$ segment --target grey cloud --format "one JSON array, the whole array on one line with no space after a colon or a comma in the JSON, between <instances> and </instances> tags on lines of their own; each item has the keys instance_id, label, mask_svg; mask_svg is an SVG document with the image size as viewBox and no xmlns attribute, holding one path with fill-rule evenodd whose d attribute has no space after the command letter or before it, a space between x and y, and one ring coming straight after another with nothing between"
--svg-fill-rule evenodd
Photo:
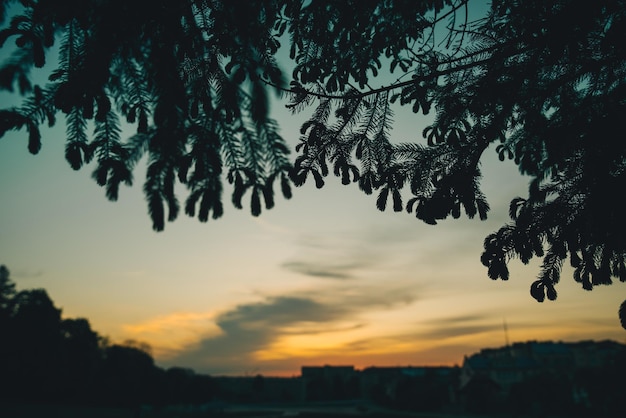
<instances>
[{"instance_id":1,"label":"grey cloud","mask_svg":"<svg viewBox=\"0 0 626 418\"><path fill-rule=\"evenodd\" d=\"M384 346L390 346L395 344L429 339L440 340L438 346L418 351L415 351L416 364L423 364L419 358L426 355L430 360L440 358L443 363L456 356L460 361L464 355L472 353L476 351L477 347L473 345L469 345L449 343L446 337L454 337L470 333L482 332L484 330L474 329L471 327L457 327L448 333L446 329L442 329L438 332L434 331L420 332L421 331L402 333L380 337L363 339L352 341L343 348L347 351L353 351L374 350ZM488 330L486 326L485 330Z\"/></svg>"},{"instance_id":2,"label":"grey cloud","mask_svg":"<svg viewBox=\"0 0 626 418\"><path fill-rule=\"evenodd\" d=\"M285 329L289 327L306 323L307 327L296 333L313 335L331 331L339 332L366 326L359 318L359 313L379 309L387 309L400 304L410 303L416 299L409 289L370 287L351 288L347 287L333 287L329 289L298 292L287 295L267 297L260 302L241 304L219 315L216 322L222 334L203 339L198 345L182 352L169 360L167 364L191 367L199 371L215 374L241 374L258 366L258 361L254 359L254 353L267 347L283 335L296 334ZM354 323L346 325L346 320Z\"/></svg>"},{"instance_id":3,"label":"grey cloud","mask_svg":"<svg viewBox=\"0 0 626 418\"><path fill-rule=\"evenodd\" d=\"M396 283L381 283L373 285L360 284L356 286L352 286L345 284L335 285L324 289L312 290L308 290L301 293L302 297L306 297L321 301L334 306L341 306L348 312L366 311L376 308L385 309L400 305L404 305L412 303L418 299L417 294L421 292L422 287L418 287L412 283L406 283L398 282Z\"/></svg>"},{"instance_id":4,"label":"grey cloud","mask_svg":"<svg viewBox=\"0 0 626 418\"><path fill-rule=\"evenodd\" d=\"M305 333L308 335L315 335L324 333L325 334L330 333L343 332L350 331L362 328L367 324L362 323L358 323L353 325L340 327L335 327L327 325L321 326L318 328L307 328ZM300 330L296 331L289 331L283 332L283 335L301 335L304 333Z\"/></svg>"},{"instance_id":5,"label":"grey cloud","mask_svg":"<svg viewBox=\"0 0 626 418\"><path fill-rule=\"evenodd\" d=\"M353 232L347 231L339 237L330 238L322 235L301 235L295 242L298 252L294 257L282 263L282 267L290 271L314 277L338 280L342 280L358 278L362 272L369 271L382 267L381 262L385 260L384 251L377 249L378 243L367 239L363 239L359 231Z\"/></svg>"},{"instance_id":6,"label":"grey cloud","mask_svg":"<svg viewBox=\"0 0 626 418\"><path fill-rule=\"evenodd\" d=\"M171 364L198 365L211 373L242 373L248 368L243 365L254 365L253 353L267 346L275 339L279 337L281 327L304 322L322 323L331 322L347 314L343 308L317 302L311 299L289 296L281 296L268 299L262 302L239 305L233 309L220 315L216 322L223 334L203 339L198 347L180 354L171 360Z\"/></svg>"},{"instance_id":7,"label":"grey cloud","mask_svg":"<svg viewBox=\"0 0 626 418\"><path fill-rule=\"evenodd\" d=\"M502 324L495 320L494 316L484 313L471 314L438 319L427 321L425 325L430 325L429 330L419 332L420 337L432 339L442 339L464 335L478 334L484 332L492 331L495 329L502 328Z\"/></svg>"},{"instance_id":8,"label":"grey cloud","mask_svg":"<svg viewBox=\"0 0 626 418\"><path fill-rule=\"evenodd\" d=\"M496 322L490 321L493 317L491 316L479 314L468 315L437 319L426 321L420 321L420 327L426 325L427 329L421 329L416 331L384 336L380 338L359 340L351 342L348 347L353 350L366 349L388 342L389 344L423 340L445 340L449 338L465 335L469 335L501 329L502 325Z\"/></svg>"},{"instance_id":9,"label":"grey cloud","mask_svg":"<svg viewBox=\"0 0 626 418\"><path fill-rule=\"evenodd\" d=\"M16 279L30 279L39 278L43 276L43 271L39 270L35 271L31 270L14 270L16 271L11 271L11 276Z\"/></svg>"},{"instance_id":10,"label":"grey cloud","mask_svg":"<svg viewBox=\"0 0 626 418\"><path fill-rule=\"evenodd\" d=\"M418 337L432 339L442 339L467 335L477 334L495 330L493 329L501 328L497 325L485 324L487 325L476 325L454 326L443 326L440 328L435 328L428 331L420 332Z\"/></svg>"},{"instance_id":11,"label":"grey cloud","mask_svg":"<svg viewBox=\"0 0 626 418\"><path fill-rule=\"evenodd\" d=\"M233 310L225 313L220 316L217 323L221 328L226 329L238 328L252 324L261 328L288 324L304 320L316 322L326 321L334 319L342 314L342 309L322 304L308 298L293 296L281 296L279 297L269 298L267 302L261 302L252 304L240 305Z\"/></svg>"},{"instance_id":12,"label":"grey cloud","mask_svg":"<svg viewBox=\"0 0 626 418\"><path fill-rule=\"evenodd\" d=\"M492 320L493 316L488 315L484 314L473 314L471 315L467 315L450 317L446 318L440 318L433 320L428 321L429 323L434 324L440 324L445 325L462 323L479 321Z\"/></svg>"},{"instance_id":13,"label":"grey cloud","mask_svg":"<svg viewBox=\"0 0 626 418\"><path fill-rule=\"evenodd\" d=\"M284 262L281 266L288 270L304 274L310 276L323 278L336 279L340 280L349 279L353 277L348 271L359 266L353 264L351 265L323 266L318 263L314 263L301 261Z\"/></svg>"},{"instance_id":14,"label":"grey cloud","mask_svg":"<svg viewBox=\"0 0 626 418\"><path fill-rule=\"evenodd\" d=\"M371 246L366 246L360 241L355 241L344 237L340 242L334 241L326 242L324 246L316 246L309 244L302 245L298 255L282 263L282 267L288 270L314 277L342 280L357 278L361 272L377 268L381 260L381 255L376 251L372 251ZM312 237L309 241L315 241Z\"/></svg>"}]
</instances>

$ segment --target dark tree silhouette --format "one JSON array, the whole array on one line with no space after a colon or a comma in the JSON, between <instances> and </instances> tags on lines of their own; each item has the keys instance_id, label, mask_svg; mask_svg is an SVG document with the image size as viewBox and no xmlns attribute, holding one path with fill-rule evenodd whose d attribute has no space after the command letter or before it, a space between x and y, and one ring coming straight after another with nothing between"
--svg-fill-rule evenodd
<instances>
[{"instance_id":1,"label":"dark tree silhouette","mask_svg":"<svg viewBox=\"0 0 626 418\"><path fill-rule=\"evenodd\" d=\"M576 382L580 388L584 390L587 395L586 406L593 416L621 417L626 415L626 403L624 403L623 398L626 388L626 381L624 377L626 374L626 347L622 347L622 349L616 353L612 361L600 368L591 368L579 370L576 377Z\"/></svg>"},{"instance_id":2,"label":"dark tree silhouette","mask_svg":"<svg viewBox=\"0 0 626 418\"><path fill-rule=\"evenodd\" d=\"M4 330L8 329L10 317L10 303L16 292L14 283L10 279L10 273L7 267L0 264L0 330ZM0 354L3 346L0 343Z\"/></svg>"},{"instance_id":3,"label":"dark tree silhouette","mask_svg":"<svg viewBox=\"0 0 626 418\"><path fill-rule=\"evenodd\" d=\"M104 353L103 370L101 380L103 393L113 404L126 407L135 407L145 403L157 403L159 392L158 387L160 370L155 367L153 358L147 353L137 348L121 345L113 345L106 348Z\"/></svg>"},{"instance_id":4,"label":"dark tree silhouette","mask_svg":"<svg viewBox=\"0 0 626 418\"><path fill-rule=\"evenodd\" d=\"M62 319L60 309L56 308L46 291L42 289L16 291L8 270L4 265L0 265L0 352L0 403L31 403L122 406L137 409L142 402L156 405L202 403L212 400L216 392L216 384L210 376L195 373L185 369L170 369L166 372L155 365L147 344L130 340L120 344L108 345L108 340L92 330L88 320L83 318Z\"/></svg>"},{"instance_id":5,"label":"dark tree silhouette","mask_svg":"<svg viewBox=\"0 0 626 418\"><path fill-rule=\"evenodd\" d=\"M11 378L11 383L9 391L13 393L15 399L37 399L41 401L49 401L58 397L60 388L57 382L58 377L62 371L62 343L60 330L61 318L61 310L56 308L45 290L40 289L18 291L12 299L10 311L11 320L7 329L8 333L6 342L7 348L6 356L3 360L7 362L8 374Z\"/></svg>"},{"instance_id":6,"label":"dark tree silhouette","mask_svg":"<svg viewBox=\"0 0 626 418\"><path fill-rule=\"evenodd\" d=\"M179 367L174 367L167 369L164 373L164 399L159 399L159 402L170 403L174 404L179 403L189 404L198 403L204 403L210 401L215 394L215 384L210 376L196 374L193 370Z\"/></svg>"},{"instance_id":7,"label":"dark tree silhouette","mask_svg":"<svg viewBox=\"0 0 626 418\"><path fill-rule=\"evenodd\" d=\"M58 383L62 386L66 398L78 403L92 403L97 400L96 389L98 383L98 374L101 370L103 354L101 350L100 342L101 338L96 332L92 330L88 320L83 318L75 319L62 319L60 329L62 338L63 358L63 365Z\"/></svg>"},{"instance_id":8,"label":"dark tree silhouette","mask_svg":"<svg viewBox=\"0 0 626 418\"><path fill-rule=\"evenodd\" d=\"M273 185L278 181L285 197L291 197L291 183L301 186L310 176L320 188L331 171L345 184L355 183L367 194L376 192L378 209L406 210L430 225L450 216L486 217L490 207L480 189L480 158L492 144L501 159L512 158L522 172L532 178L527 197L514 199L510 206L511 222L486 238L482 258L491 279L509 279L507 264L514 257L525 263L537 256L544 259L538 279L531 286L531 295L540 302L558 297L555 288L567 257L574 268L574 277L586 290L626 278L626 220L617 201L626 183L626 141L621 141L626 87L625 0L600 0L582 3L565 0L494 0L483 13L474 13L477 2L468 0L323 1L286 0L242 1L195 0L177 1L21 1L22 10L0 34L0 42L14 38L16 49L0 71L0 87L26 95L22 106L0 111L0 134L12 129L26 129L29 150L35 154L41 146L40 124L53 124L59 111L65 115L67 128L66 158L75 170L95 159L94 178L112 200L117 199L119 184L132 182L132 171L139 158L147 154L149 162L144 190L155 230L177 217L181 207L173 191L178 180L190 189L183 211L204 221L222 216L222 177L233 184L232 204L241 209L244 194L249 193L252 214L274 205ZM291 110L314 107L311 118L302 127L297 159L291 164L287 148L268 112L267 86L289 93ZM415 113L435 112L434 123L423 131L425 143L399 143L390 141L393 104L410 106ZM47 52L59 40L59 58L46 86L32 86L28 71L45 65ZM277 64L277 53L287 39L294 67L289 84ZM127 139L120 138L120 118L136 127L136 134ZM0 2L1 17L7 14L10 0ZM95 127L92 139L86 134L89 122Z\"/></svg>"},{"instance_id":9,"label":"dark tree silhouette","mask_svg":"<svg viewBox=\"0 0 626 418\"><path fill-rule=\"evenodd\" d=\"M11 363L12 357L14 353L13 342L13 333L10 309L12 299L16 292L15 285L10 279L10 272L6 266L0 264L0 339L3 343L0 343L0 376L10 376L13 367ZM12 395L12 388L5 379L0 378L0 399Z\"/></svg>"},{"instance_id":10,"label":"dark tree silhouette","mask_svg":"<svg viewBox=\"0 0 626 418\"><path fill-rule=\"evenodd\" d=\"M0 265L0 312L7 312L9 308L9 302L16 293L15 289L15 285L10 279L10 273L8 269L5 265Z\"/></svg>"},{"instance_id":11,"label":"dark tree silhouette","mask_svg":"<svg viewBox=\"0 0 626 418\"><path fill-rule=\"evenodd\" d=\"M528 414L552 416L571 416L577 413L572 396L573 390L570 379L565 376L561 376L549 373L544 371L544 372L528 378L511 386L507 401L510 409L518 414ZM548 390L542 390L539 388L551 388Z\"/></svg>"}]
</instances>

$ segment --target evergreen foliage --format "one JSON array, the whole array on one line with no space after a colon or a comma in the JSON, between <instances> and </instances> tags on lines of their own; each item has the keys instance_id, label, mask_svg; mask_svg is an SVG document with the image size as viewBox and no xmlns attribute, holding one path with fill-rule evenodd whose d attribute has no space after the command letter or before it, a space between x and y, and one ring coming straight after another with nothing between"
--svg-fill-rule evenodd
<instances>
[{"instance_id":1,"label":"evergreen foliage","mask_svg":"<svg viewBox=\"0 0 626 418\"><path fill-rule=\"evenodd\" d=\"M38 126L45 122L52 125L58 110L65 115L67 130L66 159L76 171L95 158L93 177L99 185L105 187L108 199L117 200L120 183L132 184L132 171L143 155L149 160L144 190L154 229L162 231L166 219L172 221L179 215L180 205L174 192L176 181L187 185L190 193L183 208L187 214L204 221L222 216L222 172L234 186L233 203L240 208L245 192L250 192L252 214L259 215L263 202L268 209L274 205L274 182L279 180L282 193L290 198L288 148L278 133L277 125L268 115L267 80L279 85L283 82L274 56L279 44L274 26L280 17L279 2L221 2L200 1L178 2L71 1L61 2L21 2L22 9L0 34L0 42L14 37L17 47L0 71L0 86L11 92L16 85L26 97L23 107L3 110L0 119L0 131L26 128L29 134L29 150L36 154L42 144ZM44 66L48 52L55 42L59 42L58 68L52 70L46 87L32 86L29 75L31 68ZM120 119L136 127L136 134L126 140L120 139ZM12 2L2 2L3 16ZM93 136L87 132L91 122L94 126Z\"/></svg>"},{"instance_id":2,"label":"evergreen foliage","mask_svg":"<svg viewBox=\"0 0 626 418\"><path fill-rule=\"evenodd\" d=\"M94 1L20 1L21 10L0 33L0 43L13 38L17 47L0 71L0 87L26 96L22 107L0 110L0 135L11 129L26 129L29 150L35 154L41 146L40 124L53 124L58 110L65 115L67 128L66 159L75 170L95 158L94 178L115 201L120 183L132 184L132 170L143 155L149 159L144 190L155 231L177 218L181 208L174 191L177 181L190 189L183 211L204 221L222 216L223 178L233 185L232 203L239 209L247 192L253 216L274 205L274 186L278 181L284 197L291 197L290 184L302 185L310 178L321 188L331 172L345 184L355 183L367 194L377 193L376 206L381 210L408 211L430 225L450 216L487 217L489 206L480 188L480 158L493 143L501 160L512 159L531 180L528 196L511 201L511 222L486 238L481 259L491 279L509 279L508 262L515 257L527 264L535 256L544 260L530 293L537 301L554 300L564 261L568 258L583 289L626 280L626 221L618 201L626 183L626 146L620 135L626 95L626 3L622 0L600 0L589 2L526 0L494 0L478 18L473 7L485 4L469 0L306 1L302 0L224 1L214 0ZM288 93L293 112L314 106L311 118L303 124L295 162L288 160L289 151L268 111L268 91L274 89ZM434 123L423 131L424 143L401 144L390 141L394 105L410 106L415 113L435 113ZM45 87L31 85L29 69L43 66L54 42L59 42L59 64ZM289 83L279 68L275 56L286 38L294 66ZM133 138L120 139L120 118L137 128ZM8 15L10 0L0 2L0 17ZM90 139L86 129L93 120L95 133Z\"/></svg>"}]
</instances>

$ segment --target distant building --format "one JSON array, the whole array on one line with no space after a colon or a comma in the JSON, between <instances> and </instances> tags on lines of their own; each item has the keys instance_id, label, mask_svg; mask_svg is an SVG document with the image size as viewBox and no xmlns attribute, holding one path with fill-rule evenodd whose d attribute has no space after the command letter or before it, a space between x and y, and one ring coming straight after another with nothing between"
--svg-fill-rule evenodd
<instances>
[{"instance_id":1,"label":"distant building","mask_svg":"<svg viewBox=\"0 0 626 418\"><path fill-rule=\"evenodd\" d=\"M611 341L603 341L599 342L587 341L574 343L529 341L516 343L510 346L483 349L478 353L465 357L461 369L460 384L461 390L465 387L474 379L489 379L504 393L508 393L511 386L541 372L546 372L566 377L571 379L577 370L584 368L595 368L607 366L612 360L617 352L623 349L624 345Z\"/></svg>"},{"instance_id":2,"label":"distant building","mask_svg":"<svg viewBox=\"0 0 626 418\"><path fill-rule=\"evenodd\" d=\"M465 357L462 365L460 377L460 386L461 390L468 386L472 381L479 380L483 381L487 379L502 391L507 392L513 384L520 382L537 373L540 368L537 362L529 356L523 355L514 355L510 350L491 350L487 351L483 350L480 353Z\"/></svg>"},{"instance_id":3,"label":"distant building","mask_svg":"<svg viewBox=\"0 0 626 418\"><path fill-rule=\"evenodd\" d=\"M618 368L618 354L624 353L626 346L612 341L584 341L573 343L545 341L531 341L516 343L498 348L485 348L476 353L466 356L461 367L435 367L421 366L373 367L357 370L351 365L301 366L301 376L288 378L256 376L240 377L213 377L219 388L216 399L227 402L246 403L287 403L318 402L317 407L332 405L358 405L364 408L376 405L386 408L427 412L453 412L464 411L482 414L501 411L519 401L525 404L526 398L522 395L534 381L558 382L568 389L560 400L564 403L589 408L595 402L590 395L589 384L582 376L595 376L598 370L611 370L614 364ZM541 406L543 401L534 400L535 404Z\"/></svg>"},{"instance_id":4,"label":"distant building","mask_svg":"<svg viewBox=\"0 0 626 418\"><path fill-rule=\"evenodd\" d=\"M610 340L598 341L599 342L587 340L575 343L569 344L570 349L572 353L576 367L579 368L597 368L607 366L612 364L616 355L620 350L624 350L626 346Z\"/></svg>"},{"instance_id":5,"label":"distant building","mask_svg":"<svg viewBox=\"0 0 626 418\"><path fill-rule=\"evenodd\" d=\"M350 376L354 374L355 370L354 366L350 365L333 366L331 365L326 365L322 366L301 366L301 376L304 378L320 376L324 376L327 377L340 375L345 377L346 376Z\"/></svg>"},{"instance_id":6,"label":"distant building","mask_svg":"<svg viewBox=\"0 0 626 418\"><path fill-rule=\"evenodd\" d=\"M367 367L361 373L361 387L362 393L365 398L373 400L382 403L395 398L396 389L400 380L406 373L407 368L403 367Z\"/></svg>"}]
</instances>

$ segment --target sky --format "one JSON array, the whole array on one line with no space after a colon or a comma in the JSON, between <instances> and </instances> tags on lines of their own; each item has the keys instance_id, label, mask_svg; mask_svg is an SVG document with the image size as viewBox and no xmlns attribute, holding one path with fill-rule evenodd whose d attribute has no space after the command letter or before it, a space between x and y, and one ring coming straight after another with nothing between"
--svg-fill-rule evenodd
<instances>
[{"instance_id":1,"label":"sky","mask_svg":"<svg viewBox=\"0 0 626 418\"><path fill-rule=\"evenodd\" d=\"M463 358L483 348L530 340L579 341L588 339L626 341L616 313L625 296L622 283L586 291L572 279L572 270L564 268L556 302L537 303L528 292L539 271L539 260L523 265L517 260L510 261L511 277L507 282L490 280L479 259L484 238L508 221L508 201L517 196L525 196L528 183L512 163L499 161L494 150L488 150L482 163L484 192L492 208L488 220L448 220L434 226L421 223L412 214L377 211L374 196L365 196L356 185L342 186L339 178L331 177L320 191L310 182L295 190L292 200L277 198L275 208L255 218L248 211L235 209L226 194L224 217L204 223L184 215L158 233L153 231L141 188L144 173L136 170L134 186L121 188L118 202L110 202L91 177L92 164L75 173L64 159L64 128L61 115L57 126L43 131L43 148L36 157L28 153L26 132L10 132L0 140L0 263L7 266L18 289L45 288L65 318L86 317L94 330L116 343L130 339L148 343L159 367L179 366L214 375L296 376L303 365L404 366L462 365ZM392 137L395 142L422 141L421 133L428 121L398 107ZM291 115L280 101L273 102L272 115L281 124L281 133L292 147L298 142L299 128L306 115ZM11 99L2 94L2 107L11 106Z\"/></svg>"}]
</instances>

